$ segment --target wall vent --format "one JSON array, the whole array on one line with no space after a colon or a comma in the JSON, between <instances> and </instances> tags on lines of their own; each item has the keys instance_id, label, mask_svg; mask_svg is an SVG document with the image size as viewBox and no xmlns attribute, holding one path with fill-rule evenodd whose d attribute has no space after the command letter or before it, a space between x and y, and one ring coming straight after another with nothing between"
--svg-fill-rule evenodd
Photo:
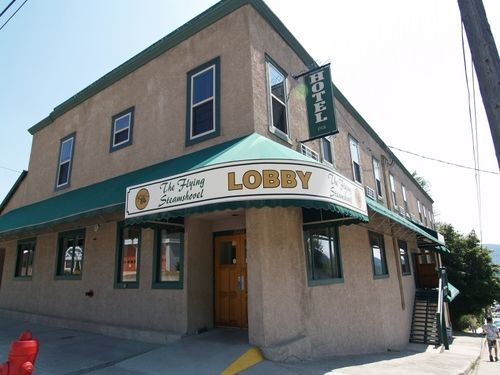
<instances>
[{"instance_id":1,"label":"wall vent","mask_svg":"<svg viewBox=\"0 0 500 375\"><path fill-rule=\"evenodd\" d=\"M300 146L300 152L304 155L309 157L317 161L319 161L319 154L310 148L301 143Z\"/></svg>"},{"instance_id":2,"label":"wall vent","mask_svg":"<svg viewBox=\"0 0 500 375\"><path fill-rule=\"evenodd\" d=\"M365 186L365 195L370 198L374 200L376 200L375 192L374 189L371 188L367 186Z\"/></svg>"}]
</instances>

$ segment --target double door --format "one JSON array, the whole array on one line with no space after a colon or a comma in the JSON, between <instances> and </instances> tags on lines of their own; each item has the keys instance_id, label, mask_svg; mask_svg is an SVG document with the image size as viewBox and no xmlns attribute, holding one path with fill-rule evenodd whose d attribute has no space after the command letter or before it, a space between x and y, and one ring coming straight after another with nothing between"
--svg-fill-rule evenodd
<instances>
[{"instance_id":1,"label":"double door","mask_svg":"<svg viewBox=\"0 0 500 375\"><path fill-rule=\"evenodd\" d=\"M215 239L215 322L216 326L227 326L244 328L248 328L247 301L248 297L247 288L247 270L246 241L245 234L236 234L232 235L217 236Z\"/></svg>"}]
</instances>

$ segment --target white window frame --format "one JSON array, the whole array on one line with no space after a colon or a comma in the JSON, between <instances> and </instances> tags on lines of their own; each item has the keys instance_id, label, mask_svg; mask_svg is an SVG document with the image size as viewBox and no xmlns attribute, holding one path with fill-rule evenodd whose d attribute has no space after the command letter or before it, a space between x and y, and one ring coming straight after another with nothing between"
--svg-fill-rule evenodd
<instances>
[{"instance_id":1,"label":"white window frame","mask_svg":"<svg viewBox=\"0 0 500 375\"><path fill-rule=\"evenodd\" d=\"M398 205L397 204L397 199L395 185L396 185L394 176L390 173L389 172L389 176L391 191L391 196L394 209L397 209Z\"/></svg>"},{"instance_id":2,"label":"white window frame","mask_svg":"<svg viewBox=\"0 0 500 375\"><path fill-rule=\"evenodd\" d=\"M266 76L268 95L268 107L269 127L269 131L288 142L290 142L291 137L290 133L289 120L288 97L288 87L287 76L279 66L268 59L266 59ZM284 84L284 88L285 103L279 98L273 95L271 85L271 78L270 70L272 66L279 74L283 76ZM273 106L272 99L274 98L285 107L285 125L286 133L274 126L273 111Z\"/></svg>"},{"instance_id":3,"label":"white window frame","mask_svg":"<svg viewBox=\"0 0 500 375\"><path fill-rule=\"evenodd\" d=\"M373 163L373 165L375 184L375 190L378 198L382 199L383 197L383 191L381 178L380 167L380 162L375 158L372 159ZM379 192L379 188L378 187L380 184L380 195ZM378 186L377 182L378 180L379 184Z\"/></svg>"},{"instance_id":4,"label":"white window frame","mask_svg":"<svg viewBox=\"0 0 500 375\"><path fill-rule=\"evenodd\" d=\"M425 205L422 205L423 209L423 214L425 227L426 226L428 225L427 220L427 214Z\"/></svg>"},{"instance_id":5,"label":"white window frame","mask_svg":"<svg viewBox=\"0 0 500 375\"><path fill-rule=\"evenodd\" d=\"M216 122L216 66L217 65L213 64L202 70L191 75L190 80L190 95L191 93L190 102L190 118L189 139L192 140L202 137L215 132L217 127ZM199 134L193 136L193 113L194 108L206 103L212 99L212 117L213 124L212 129ZM213 77L212 82L212 96L201 101L195 104L193 103L194 95L194 79L198 76L210 70L212 70Z\"/></svg>"},{"instance_id":6,"label":"white window frame","mask_svg":"<svg viewBox=\"0 0 500 375\"><path fill-rule=\"evenodd\" d=\"M420 223L423 223L422 216L422 211L421 207L422 207L421 203L417 198L417 206L418 210L419 218Z\"/></svg>"},{"instance_id":7,"label":"white window frame","mask_svg":"<svg viewBox=\"0 0 500 375\"><path fill-rule=\"evenodd\" d=\"M350 136L349 136L349 146L351 157L351 165L353 176L353 181L358 182L356 183L362 184L362 179L363 181L362 174L360 160L359 143L354 137ZM359 182L356 178L355 165L356 163L359 169ZM353 148L352 146L356 147L355 148L355 155L353 155Z\"/></svg>"},{"instance_id":8,"label":"white window frame","mask_svg":"<svg viewBox=\"0 0 500 375\"><path fill-rule=\"evenodd\" d=\"M60 146L58 166L56 180L56 189L59 189L69 185L71 177L72 163L74 148L75 138L74 134L67 137L63 140L61 140ZM66 142L71 142L70 156L68 160L62 162L62 154L64 146ZM68 169L67 178L65 182L59 184L59 179L61 171L61 167L67 163L68 165Z\"/></svg>"},{"instance_id":9,"label":"white window frame","mask_svg":"<svg viewBox=\"0 0 500 375\"><path fill-rule=\"evenodd\" d=\"M403 200L405 212L406 217L407 216L409 216L409 207L407 197L407 193L405 185L401 184L402 190Z\"/></svg>"},{"instance_id":10,"label":"white window frame","mask_svg":"<svg viewBox=\"0 0 500 375\"><path fill-rule=\"evenodd\" d=\"M132 115L131 111L128 112L119 117L114 119L113 124L112 146L112 150L120 146L129 142L130 142L131 136L131 131ZM126 128L122 129L117 132L116 126L117 122L126 117L128 117L128 125ZM117 143L113 143L115 142L115 137L118 132L122 132L125 131L126 129L128 133L127 135L127 139Z\"/></svg>"}]
</instances>

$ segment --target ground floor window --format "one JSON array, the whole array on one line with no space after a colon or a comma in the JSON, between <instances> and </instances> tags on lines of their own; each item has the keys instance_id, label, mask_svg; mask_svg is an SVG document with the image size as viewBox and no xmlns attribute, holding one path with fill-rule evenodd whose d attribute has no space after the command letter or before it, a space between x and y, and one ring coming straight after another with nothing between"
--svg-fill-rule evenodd
<instances>
[{"instance_id":1,"label":"ground floor window","mask_svg":"<svg viewBox=\"0 0 500 375\"><path fill-rule=\"evenodd\" d=\"M116 280L115 287L122 288L137 288L139 280L139 258L140 248L141 228L133 226L129 227L122 226L124 225L119 223L118 238L117 257Z\"/></svg>"},{"instance_id":2,"label":"ground floor window","mask_svg":"<svg viewBox=\"0 0 500 375\"><path fill-rule=\"evenodd\" d=\"M372 252L373 270L375 278L380 277L388 276L388 272L384 242L384 238L382 234L377 233L373 232L369 232L369 236L371 249Z\"/></svg>"},{"instance_id":3,"label":"ground floor window","mask_svg":"<svg viewBox=\"0 0 500 375\"><path fill-rule=\"evenodd\" d=\"M15 277L24 278L31 278L33 271L33 264L34 256L36 241L35 239L31 239L27 240L22 240L18 242L17 251L16 268L15 273Z\"/></svg>"},{"instance_id":4,"label":"ground floor window","mask_svg":"<svg viewBox=\"0 0 500 375\"><path fill-rule=\"evenodd\" d=\"M57 266L56 275L65 278L81 278L85 243L85 229L59 233Z\"/></svg>"},{"instance_id":5,"label":"ground floor window","mask_svg":"<svg viewBox=\"0 0 500 375\"><path fill-rule=\"evenodd\" d=\"M399 240L398 243L400 255L401 269L403 275L410 275L411 273L409 258L408 253L407 243L404 241Z\"/></svg>"},{"instance_id":6,"label":"ground floor window","mask_svg":"<svg viewBox=\"0 0 500 375\"><path fill-rule=\"evenodd\" d=\"M183 228L175 226L160 226L156 228L156 241L154 263L154 275L153 288L165 288L182 289L183 273L184 235Z\"/></svg>"},{"instance_id":7,"label":"ground floor window","mask_svg":"<svg viewBox=\"0 0 500 375\"><path fill-rule=\"evenodd\" d=\"M338 226L329 223L311 226L304 226L304 235L308 272L308 277L310 285L321 284L338 281L342 281L342 271L339 241Z\"/></svg>"}]
</instances>

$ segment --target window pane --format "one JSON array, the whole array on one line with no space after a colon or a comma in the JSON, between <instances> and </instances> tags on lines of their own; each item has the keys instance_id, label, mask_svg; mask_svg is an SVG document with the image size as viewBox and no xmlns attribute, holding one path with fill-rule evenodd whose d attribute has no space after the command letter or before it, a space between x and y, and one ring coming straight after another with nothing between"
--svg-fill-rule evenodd
<instances>
[{"instance_id":1,"label":"window pane","mask_svg":"<svg viewBox=\"0 0 500 375\"><path fill-rule=\"evenodd\" d=\"M180 271L181 263L180 265L181 242L180 233L173 233L169 234L164 228L161 232L160 263L160 270L159 281L165 282L172 281L180 281Z\"/></svg>"},{"instance_id":2,"label":"window pane","mask_svg":"<svg viewBox=\"0 0 500 375\"><path fill-rule=\"evenodd\" d=\"M220 264L222 265L235 264L236 262L236 241L224 241L221 243L220 258Z\"/></svg>"},{"instance_id":3,"label":"window pane","mask_svg":"<svg viewBox=\"0 0 500 375\"><path fill-rule=\"evenodd\" d=\"M32 276L33 268L33 262L35 246L35 241L31 242L23 242L18 244L17 259L17 266L15 276L20 277L28 277Z\"/></svg>"},{"instance_id":4,"label":"window pane","mask_svg":"<svg viewBox=\"0 0 500 375\"><path fill-rule=\"evenodd\" d=\"M212 68L198 75L193 78L193 101L192 103L193 105L212 97L213 95L213 78L214 72L213 68Z\"/></svg>"},{"instance_id":5,"label":"window pane","mask_svg":"<svg viewBox=\"0 0 500 375\"><path fill-rule=\"evenodd\" d=\"M336 247L336 241L335 237L336 229L332 226L325 226L325 227L306 230L304 237L306 242L305 244L308 256L307 255L308 260L309 272L311 280L321 280L341 278L340 255L339 251Z\"/></svg>"},{"instance_id":6,"label":"window pane","mask_svg":"<svg viewBox=\"0 0 500 375\"><path fill-rule=\"evenodd\" d=\"M359 164L358 164L355 162L353 162L354 180L360 183L361 183L361 173Z\"/></svg>"},{"instance_id":7,"label":"window pane","mask_svg":"<svg viewBox=\"0 0 500 375\"><path fill-rule=\"evenodd\" d=\"M209 101L204 103L193 108L192 119L192 136L196 136L212 130L214 129L213 106L214 100Z\"/></svg>"},{"instance_id":8,"label":"window pane","mask_svg":"<svg viewBox=\"0 0 500 375\"><path fill-rule=\"evenodd\" d=\"M115 120L115 132L118 132L122 130L127 129L130 125L130 121L131 117L130 113L127 113L127 114Z\"/></svg>"},{"instance_id":9,"label":"window pane","mask_svg":"<svg viewBox=\"0 0 500 375\"><path fill-rule=\"evenodd\" d=\"M72 150L73 142L73 138L71 138L66 140L62 143L61 148L60 162L62 162L67 161L71 159Z\"/></svg>"},{"instance_id":10,"label":"window pane","mask_svg":"<svg viewBox=\"0 0 500 375\"><path fill-rule=\"evenodd\" d=\"M57 181L58 186L65 184L68 182L70 162L67 162L60 165L59 170L58 183Z\"/></svg>"},{"instance_id":11,"label":"window pane","mask_svg":"<svg viewBox=\"0 0 500 375\"><path fill-rule=\"evenodd\" d=\"M350 139L350 148L352 161L359 164L359 156L358 143L354 139Z\"/></svg>"},{"instance_id":12,"label":"window pane","mask_svg":"<svg viewBox=\"0 0 500 375\"><path fill-rule=\"evenodd\" d=\"M114 136L114 145L117 145L123 142L124 142L128 141L129 137L129 130L127 127L125 130L117 132Z\"/></svg>"},{"instance_id":13,"label":"window pane","mask_svg":"<svg viewBox=\"0 0 500 375\"><path fill-rule=\"evenodd\" d=\"M138 253L139 249L139 242L140 230L136 228L123 228L123 239L121 255L121 269L120 282L136 282L137 280Z\"/></svg>"},{"instance_id":14,"label":"window pane","mask_svg":"<svg viewBox=\"0 0 500 375\"><path fill-rule=\"evenodd\" d=\"M378 276L380 275L384 275L388 274L387 270L387 266L386 262L384 244L382 236L374 233L370 233L370 238L371 246L374 271L374 275Z\"/></svg>"},{"instance_id":15,"label":"window pane","mask_svg":"<svg viewBox=\"0 0 500 375\"><path fill-rule=\"evenodd\" d=\"M285 103L285 79L284 75L279 72L272 64L268 64L269 68L269 76L271 89L271 93L284 103Z\"/></svg>"},{"instance_id":16,"label":"window pane","mask_svg":"<svg viewBox=\"0 0 500 375\"><path fill-rule=\"evenodd\" d=\"M322 138L321 140L323 151L323 156L324 160L332 164L333 164L333 157L331 147L331 142L326 138Z\"/></svg>"},{"instance_id":17,"label":"window pane","mask_svg":"<svg viewBox=\"0 0 500 375\"><path fill-rule=\"evenodd\" d=\"M399 241L399 248L400 254L401 268L402 274L407 275L411 273L410 269L408 251L406 242L402 241Z\"/></svg>"},{"instance_id":18,"label":"window pane","mask_svg":"<svg viewBox=\"0 0 500 375\"><path fill-rule=\"evenodd\" d=\"M281 103L273 97L272 100L272 110L273 122L273 126L281 131L286 134L287 134L286 123L286 107Z\"/></svg>"}]
</instances>

